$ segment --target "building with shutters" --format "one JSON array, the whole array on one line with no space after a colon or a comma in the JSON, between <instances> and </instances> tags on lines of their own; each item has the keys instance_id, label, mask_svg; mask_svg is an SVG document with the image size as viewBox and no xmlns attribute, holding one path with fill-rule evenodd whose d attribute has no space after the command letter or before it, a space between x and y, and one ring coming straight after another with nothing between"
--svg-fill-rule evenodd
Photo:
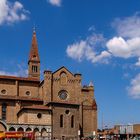
<instances>
[{"instance_id":1,"label":"building with shutters","mask_svg":"<svg viewBox=\"0 0 140 140\"><path fill-rule=\"evenodd\" d=\"M28 77L20 77L12 76L0 75L0 131L34 131L36 136L40 136L45 137L49 139L53 138L57 139L77 139L78 136L87 136L92 135L96 132L97 128L97 105L94 96L94 88L92 82L87 86L82 86L81 83L82 78L81 74L77 73L73 74L64 66L53 72L46 70L44 72L44 76L43 80L40 80L40 60L36 35L35 29L33 33L30 54L29 52L28 69Z\"/></svg>"}]
</instances>

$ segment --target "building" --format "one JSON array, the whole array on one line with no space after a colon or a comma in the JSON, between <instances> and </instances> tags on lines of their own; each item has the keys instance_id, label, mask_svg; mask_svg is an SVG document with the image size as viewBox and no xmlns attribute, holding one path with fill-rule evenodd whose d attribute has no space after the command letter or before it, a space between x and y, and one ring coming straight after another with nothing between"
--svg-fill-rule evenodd
<instances>
[{"instance_id":1,"label":"building","mask_svg":"<svg viewBox=\"0 0 140 140\"><path fill-rule=\"evenodd\" d=\"M72 74L68 69L63 66L54 72L46 70L44 72L44 80L40 81L40 59L39 57L37 40L35 31L33 31L32 43L28 62L28 77L24 77L8 76L0 75L0 131L34 131L36 136L42 136L50 138L59 138L63 139L68 138L77 139L78 136L85 136L92 135L96 132L97 128L97 107L96 102L94 96L94 88L91 82L88 86L82 86L81 83L82 77L80 73Z\"/></svg>"},{"instance_id":2,"label":"building","mask_svg":"<svg viewBox=\"0 0 140 140\"><path fill-rule=\"evenodd\" d=\"M116 130L116 134L140 134L140 124L129 124L125 125L115 125L114 127L115 132Z\"/></svg>"}]
</instances>

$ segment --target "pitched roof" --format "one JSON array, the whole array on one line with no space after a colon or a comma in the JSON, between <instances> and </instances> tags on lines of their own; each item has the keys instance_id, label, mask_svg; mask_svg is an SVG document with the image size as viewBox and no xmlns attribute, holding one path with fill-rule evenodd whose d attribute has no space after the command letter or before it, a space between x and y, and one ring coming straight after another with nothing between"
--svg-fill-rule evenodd
<instances>
[{"instance_id":1,"label":"pitched roof","mask_svg":"<svg viewBox=\"0 0 140 140\"><path fill-rule=\"evenodd\" d=\"M42 105L35 105L31 106L25 106L21 108L17 114L18 116L22 111L27 110L46 110L51 111L51 110L48 106Z\"/></svg>"},{"instance_id":2,"label":"pitched roof","mask_svg":"<svg viewBox=\"0 0 140 140\"><path fill-rule=\"evenodd\" d=\"M40 61L38 50L38 45L36 35L35 29L33 32L32 41L31 48L29 56L29 61L33 61L31 60L36 61Z\"/></svg>"},{"instance_id":3,"label":"pitched roof","mask_svg":"<svg viewBox=\"0 0 140 140\"><path fill-rule=\"evenodd\" d=\"M64 69L68 72L73 76L74 76L72 72L71 72L64 66L61 67L57 70L52 73L54 74L62 69Z\"/></svg>"}]
</instances>

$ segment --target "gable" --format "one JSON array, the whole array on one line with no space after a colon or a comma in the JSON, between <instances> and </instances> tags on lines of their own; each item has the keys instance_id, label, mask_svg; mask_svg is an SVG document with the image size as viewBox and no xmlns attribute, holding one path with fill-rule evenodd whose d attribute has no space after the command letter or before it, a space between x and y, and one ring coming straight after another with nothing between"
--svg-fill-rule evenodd
<instances>
[{"instance_id":1,"label":"gable","mask_svg":"<svg viewBox=\"0 0 140 140\"><path fill-rule=\"evenodd\" d=\"M55 76L59 76L63 73L64 73L69 77L74 77L73 73L70 72L67 68L63 66L63 67L60 68L53 73L54 78Z\"/></svg>"}]
</instances>

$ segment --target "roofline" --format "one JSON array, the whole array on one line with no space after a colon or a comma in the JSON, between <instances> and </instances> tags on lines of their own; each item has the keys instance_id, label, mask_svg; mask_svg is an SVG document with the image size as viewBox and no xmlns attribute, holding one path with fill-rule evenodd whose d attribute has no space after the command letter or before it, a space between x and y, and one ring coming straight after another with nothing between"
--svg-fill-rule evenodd
<instances>
[{"instance_id":1,"label":"roofline","mask_svg":"<svg viewBox=\"0 0 140 140\"><path fill-rule=\"evenodd\" d=\"M25 81L34 82L38 82L39 84L40 80L36 79L36 78L24 77L10 76L6 75L0 75L0 79L12 80Z\"/></svg>"},{"instance_id":2,"label":"roofline","mask_svg":"<svg viewBox=\"0 0 140 140\"><path fill-rule=\"evenodd\" d=\"M21 101L29 101L42 102L43 104L43 100L38 98L30 98L17 96L10 96L4 95L0 95L0 100L13 100L18 101L16 100Z\"/></svg>"},{"instance_id":3,"label":"roofline","mask_svg":"<svg viewBox=\"0 0 140 140\"><path fill-rule=\"evenodd\" d=\"M34 108L25 107L21 108L17 114L18 115L24 110L45 110L52 111L52 109L46 108L47 109L43 108Z\"/></svg>"},{"instance_id":4,"label":"roofline","mask_svg":"<svg viewBox=\"0 0 140 140\"><path fill-rule=\"evenodd\" d=\"M44 80L42 80L39 85L40 88L44 83Z\"/></svg>"},{"instance_id":5,"label":"roofline","mask_svg":"<svg viewBox=\"0 0 140 140\"><path fill-rule=\"evenodd\" d=\"M74 76L74 74L68 70L65 66L60 67L58 70L57 70L52 73L54 74L60 70L60 69L65 68L68 72Z\"/></svg>"},{"instance_id":6,"label":"roofline","mask_svg":"<svg viewBox=\"0 0 140 140\"><path fill-rule=\"evenodd\" d=\"M58 105L56 104L61 105L67 105L76 106L80 106L80 104L76 104L63 102L49 102L45 105L52 105L50 104L54 105L52 104Z\"/></svg>"}]
</instances>

